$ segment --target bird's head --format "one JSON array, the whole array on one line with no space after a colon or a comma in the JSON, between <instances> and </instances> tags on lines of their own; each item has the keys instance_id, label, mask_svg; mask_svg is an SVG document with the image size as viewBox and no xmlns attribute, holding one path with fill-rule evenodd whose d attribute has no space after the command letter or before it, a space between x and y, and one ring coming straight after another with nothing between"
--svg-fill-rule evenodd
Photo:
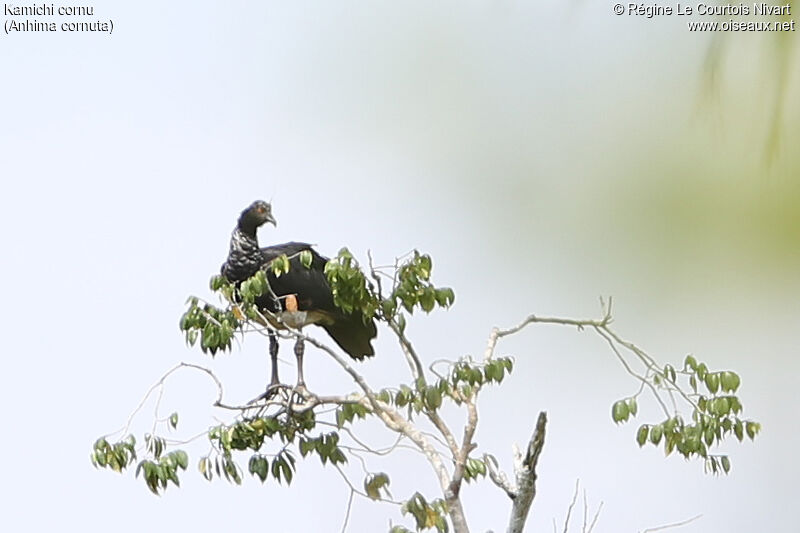
<instances>
[{"instance_id":1,"label":"bird's head","mask_svg":"<svg viewBox=\"0 0 800 533\"><path fill-rule=\"evenodd\" d=\"M238 224L239 228L246 233L254 235L258 227L266 223L270 223L277 227L276 221L272 215L271 210L271 205L265 201L257 200L250 205L241 213Z\"/></svg>"}]
</instances>

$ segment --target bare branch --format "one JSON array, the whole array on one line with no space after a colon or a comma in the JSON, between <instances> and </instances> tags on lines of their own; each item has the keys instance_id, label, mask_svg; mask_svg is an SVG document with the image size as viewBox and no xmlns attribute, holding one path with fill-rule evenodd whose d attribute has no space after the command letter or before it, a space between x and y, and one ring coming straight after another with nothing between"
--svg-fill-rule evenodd
<instances>
[{"instance_id":1,"label":"bare branch","mask_svg":"<svg viewBox=\"0 0 800 533\"><path fill-rule=\"evenodd\" d=\"M517 490L515 486L511 483L503 472L498 470L492 457L487 454L483 454L483 460L487 467L489 477L494 484L506 492L510 499L515 499Z\"/></svg>"},{"instance_id":2,"label":"bare branch","mask_svg":"<svg viewBox=\"0 0 800 533\"><path fill-rule=\"evenodd\" d=\"M499 338L514 334L521 330L528 325L534 323L548 324L569 325L578 327L580 329L587 327L594 327L605 328L611 323L612 318L608 310L603 318L599 320L586 319L581 320L565 318L543 317L538 317L534 315L530 315L518 325L506 330L497 330L497 337Z\"/></svg>"},{"instance_id":3,"label":"bare branch","mask_svg":"<svg viewBox=\"0 0 800 533\"><path fill-rule=\"evenodd\" d=\"M587 529L588 509L588 504L586 491L584 487L583 494L583 518L582 533L586 533Z\"/></svg>"},{"instance_id":4,"label":"bare branch","mask_svg":"<svg viewBox=\"0 0 800 533\"><path fill-rule=\"evenodd\" d=\"M601 511L605 502L601 501L597 509L590 525L588 529L583 533L591 533L593 530L596 524L599 517Z\"/></svg>"},{"instance_id":5,"label":"bare branch","mask_svg":"<svg viewBox=\"0 0 800 533\"><path fill-rule=\"evenodd\" d=\"M124 436L129 430L134 418L139 413L155 390L159 389L159 401L155 404L157 409L162 392L162 388L167 378L177 371L183 368L192 368L201 371L211 377L217 387L218 391L217 402L221 401L223 394L223 387L221 382L212 371L204 367L194 364L181 362L170 369L161 376L147 391L139 404L129 416L126 423L122 428L105 436L108 437L120 433Z\"/></svg>"},{"instance_id":6,"label":"bare branch","mask_svg":"<svg viewBox=\"0 0 800 533\"><path fill-rule=\"evenodd\" d=\"M346 508L346 512L344 520L341 531L343 533L347 532L346 531L350 516L352 505L353 500L355 493L355 491L351 489L348 500L348 503Z\"/></svg>"},{"instance_id":7,"label":"bare branch","mask_svg":"<svg viewBox=\"0 0 800 533\"><path fill-rule=\"evenodd\" d=\"M478 419L477 408L475 402L475 396L480 387L476 385L471 396L465 399L465 404L467 408L467 421L464 428L464 432L461 446L454 455L455 463L455 467L453 477L453 490L458 492L462 481L468 456L476 446L472 441L477 427Z\"/></svg>"},{"instance_id":8,"label":"bare branch","mask_svg":"<svg viewBox=\"0 0 800 533\"><path fill-rule=\"evenodd\" d=\"M576 503L578 494L580 480L576 478L576 483L574 493L570 504L568 508L564 524L563 533L567 533L571 516L572 511Z\"/></svg>"},{"instance_id":9,"label":"bare branch","mask_svg":"<svg viewBox=\"0 0 800 533\"><path fill-rule=\"evenodd\" d=\"M643 386L647 386L651 391L657 400L666 416L669 417L670 413L666 405L658 394L658 393L654 386L649 380L633 371L623 356L617 348L612 339L604 329L597 329L598 334L605 339L616 356L627 372L632 376L636 378L641 382Z\"/></svg>"},{"instance_id":10,"label":"bare branch","mask_svg":"<svg viewBox=\"0 0 800 533\"><path fill-rule=\"evenodd\" d=\"M397 337L404 355L405 356L410 368L414 379L424 378L424 370L420 360L412 344L401 330L395 319L389 319L388 324Z\"/></svg>"},{"instance_id":11,"label":"bare branch","mask_svg":"<svg viewBox=\"0 0 800 533\"><path fill-rule=\"evenodd\" d=\"M678 522L661 526L645 529L640 533L650 533L683 526L688 524L702 517L702 514L699 514L689 519Z\"/></svg>"},{"instance_id":12,"label":"bare branch","mask_svg":"<svg viewBox=\"0 0 800 533\"><path fill-rule=\"evenodd\" d=\"M507 533L522 533L532 503L536 493L536 466L544 444L547 419L546 412L540 412L534 432L525 453L520 455L515 466L516 484L518 488L516 496L513 500L511 515L507 529Z\"/></svg>"},{"instance_id":13,"label":"bare branch","mask_svg":"<svg viewBox=\"0 0 800 533\"><path fill-rule=\"evenodd\" d=\"M681 396L695 411L699 408L695 398L681 387L669 379L655 380L654 376L664 376L664 368L658 365L653 357L631 342L625 340L609 327L612 321L611 310L611 299L606 303L601 297L601 304L603 315L600 320L579 320L567 318L529 316L518 325L506 330L494 329L490 337L485 354L485 359L489 359L493 356L496 343L499 338L516 333L528 325L533 323L575 326L580 330L591 328L605 340L627 373L640 382L640 389L635 395L639 395L644 387L648 388L667 418L679 414L678 405L676 401L677 396ZM644 366L645 370L643 374L638 372L631 367L630 359L637 360ZM672 413L665 402L667 396L673 408Z\"/></svg>"}]
</instances>

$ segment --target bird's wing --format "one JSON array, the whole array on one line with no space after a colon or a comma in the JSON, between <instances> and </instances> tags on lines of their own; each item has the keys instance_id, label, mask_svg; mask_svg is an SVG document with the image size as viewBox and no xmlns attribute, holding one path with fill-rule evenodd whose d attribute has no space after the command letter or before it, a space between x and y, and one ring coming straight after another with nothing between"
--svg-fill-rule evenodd
<instances>
[{"instance_id":1,"label":"bird's wing","mask_svg":"<svg viewBox=\"0 0 800 533\"><path fill-rule=\"evenodd\" d=\"M312 254L327 262L327 258L322 257L314 250L312 244L300 242L286 242L288 243L279 244L261 248L261 253L265 264L283 254L285 254L290 257L299 253L305 250L312 252Z\"/></svg>"}]
</instances>

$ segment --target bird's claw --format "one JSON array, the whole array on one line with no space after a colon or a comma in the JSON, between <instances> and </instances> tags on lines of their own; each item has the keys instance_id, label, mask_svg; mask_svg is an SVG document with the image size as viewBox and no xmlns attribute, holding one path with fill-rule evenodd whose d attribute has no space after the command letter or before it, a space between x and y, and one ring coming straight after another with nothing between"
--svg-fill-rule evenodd
<instances>
[{"instance_id":1,"label":"bird's claw","mask_svg":"<svg viewBox=\"0 0 800 533\"><path fill-rule=\"evenodd\" d=\"M259 402L263 400L269 400L271 399L280 392L285 390L287 387L279 383L271 383L267 388L265 392L261 394L249 402L247 403L251 404Z\"/></svg>"}]
</instances>

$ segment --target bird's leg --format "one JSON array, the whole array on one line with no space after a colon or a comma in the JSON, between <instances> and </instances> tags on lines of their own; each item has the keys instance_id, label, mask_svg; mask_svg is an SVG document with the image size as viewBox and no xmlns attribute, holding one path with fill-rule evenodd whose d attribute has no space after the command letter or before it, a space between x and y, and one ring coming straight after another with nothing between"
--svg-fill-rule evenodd
<instances>
[{"instance_id":1,"label":"bird's leg","mask_svg":"<svg viewBox=\"0 0 800 533\"><path fill-rule=\"evenodd\" d=\"M278 346L277 335L272 331L268 332L269 338L269 348L271 363L271 380L268 389L275 386L279 385L277 357L278 353Z\"/></svg>"},{"instance_id":2,"label":"bird's leg","mask_svg":"<svg viewBox=\"0 0 800 533\"><path fill-rule=\"evenodd\" d=\"M306 390L303 372L304 339L298 338L295 343L294 350L296 356L297 362L297 382L296 389L304 391Z\"/></svg>"},{"instance_id":3,"label":"bird's leg","mask_svg":"<svg viewBox=\"0 0 800 533\"><path fill-rule=\"evenodd\" d=\"M268 331L269 341L269 348L271 363L271 380L267 387L265 392L249 402L252 403L262 400L270 400L281 388L278 375L278 363L277 358L279 345L278 347L277 335L272 331Z\"/></svg>"}]
</instances>

